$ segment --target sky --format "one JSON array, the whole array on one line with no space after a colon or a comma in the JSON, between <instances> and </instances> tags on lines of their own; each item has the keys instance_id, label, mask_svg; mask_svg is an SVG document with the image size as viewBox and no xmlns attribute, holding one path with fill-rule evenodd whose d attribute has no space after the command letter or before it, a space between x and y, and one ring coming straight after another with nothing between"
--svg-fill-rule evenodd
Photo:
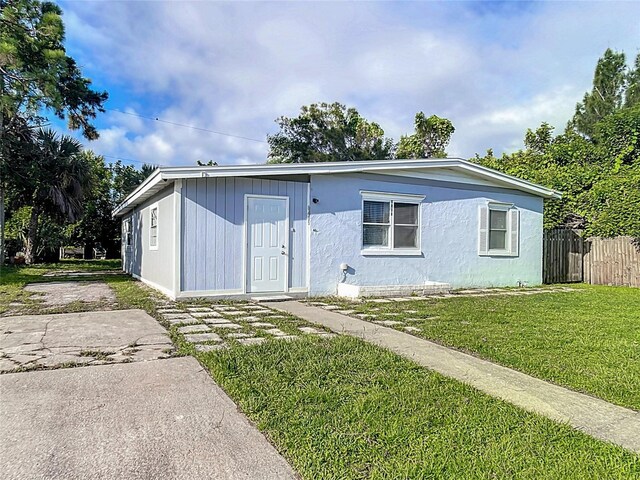
<instances>
[{"instance_id":1,"label":"sky","mask_svg":"<svg viewBox=\"0 0 640 480\"><path fill-rule=\"evenodd\" d=\"M357 109L366 119L378 123L392 139L412 132L415 112L450 118L456 129L448 150L449 156L468 158L492 148L497 155L522 148L525 131L545 121L562 131L582 96L590 88L596 62L607 48L625 52L630 63L640 51L640 2L275 2L59 1L65 16L67 53L75 58L96 89L108 91L107 111L95 120L101 138L84 144L110 161L126 159L125 163L164 165L194 165L197 160L231 164L265 163L268 151L267 135L278 132L276 117L297 115L303 104L337 101ZM158 122L154 119L235 135L230 136Z\"/></svg>"}]
</instances>

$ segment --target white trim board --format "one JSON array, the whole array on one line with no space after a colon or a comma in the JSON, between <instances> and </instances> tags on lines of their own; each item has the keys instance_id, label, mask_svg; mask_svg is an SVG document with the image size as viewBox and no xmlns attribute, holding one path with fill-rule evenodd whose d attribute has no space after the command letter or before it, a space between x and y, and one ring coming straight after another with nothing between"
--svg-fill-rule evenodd
<instances>
[{"instance_id":1,"label":"white trim board","mask_svg":"<svg viewBox=\"0 0 640 480\"><path fill-rule=\"evenodd\" d=\"M176 296L173 291L154 282L144 278L134 273L130 273L132 277L159 291L170 298L172 300L176 300Z\"/></svg>"}]
</instances>

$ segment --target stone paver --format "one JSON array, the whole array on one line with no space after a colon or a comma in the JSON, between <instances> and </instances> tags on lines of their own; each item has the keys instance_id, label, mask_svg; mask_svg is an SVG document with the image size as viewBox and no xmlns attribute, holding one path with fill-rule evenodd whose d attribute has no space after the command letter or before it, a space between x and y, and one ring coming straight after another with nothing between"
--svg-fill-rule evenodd
<instances>
[{"instance_id":1,"label":"stone paver","mask_svg":"<svg viewBox=\"0 0 640 480\"><path fill-rule=\"evenodd\" d=\"M152 362L138 362L0 375L0 477L4 479L106 479L175 480L208 479L226 480L247 479L292 480L299 478L285 460L245 416L193 357L184 357Z\"/></svg>"},{"instance_id":2,"label":"stone paver","mask_svg":"<svg viewBox=\"0 0 640 480\"><path fill-rule=\"evenodd\" d=\"M201 318L199 319L210 318L222 318L222 315L218 312L211 310L210 311L202 312L191 312L191 316L195 318Z\"/></svg>"},{"instance_id":3,"label":"stone paver","mask_svg":"<svg viewBox=\"0 0 640 480\"><path fill-rule=\"evenodd\" d=\"M92 303L99 302L106 302L115 303L116 298L112 289L105 282L48 282L44 283L35 283L29 284L24 287L24 291L42 294L33 297L47 306L60 306L79 301Z\"/></svg>"},{"instance_id":4,"label":"stone paver","mask_svg":"<svg viewBox=\"0 0 640 480\"><path fill-rule=\"evenodd\" d=\"M208 332L206 333L197 333L189 334L185 335L185 340L190 343L201 343L209 341L220 342L222 341L222 338L217 334L213 332Z\"/></svg>"},{"instance_id":5,"label":"stone paver","mask_svg":"<svg viewBox=\"0 0 640 480\"><path fill-rule=\"evenodd\" d=\"M287 333L277 328L270 328L272 329L268 329L264 330L267 334L275 336L284 336L288 335Z\"/></svg>"},{"instance_id":6,"label":"stone paver","mask_svg":"<svg viewBox=\"0 0 640 480\"><path fill-rule=\"evenodd\" d=\"M203 318L200 320L208 324L213 325L227 324L231 323L231 321L227 319L223 318Z\"/></svg>"},{"instance_id":7,"label":"stone paver","mask_svg":"<svg viewBox=\"0 0 640 480\"><path fill-rule=\"evenodd\" d=\"M210 329L208 325L202 324L200 325L191 325L180 327L178 328L178 332L185 334L193 333L206 332L210 331Z\"/></svg>"},{"instance_id":8,"label":"stone paver","mask_svg":"<svg viewBox=\"0 0 640 480\"><path fill-rule=\"evenodd\" d=\"M282 340L294 340L300 337L296 336L297 335L288 335L284 334L286 335L278 335L273 337L273 339Z\"/></svg>"},{"instance_id":9,"label":"stone paver","mask_svg":"<svg viewBox=\"0 0 640 480\"><path fill-rule=\"evenodd\" d=\"M299 327L299 329L302 333L307 334L317 334L324 333L324 332L316 328L312 327Z\"/></svg>"},{"instance_id":10,"label":"stone paver","mask_svg":"<svg viewBox=\"0 0 640 480\"><path fill-rule=\"evenodd\" d=\"M222 323L218 324L211 324L211 327L215 329L241 329L242 327L241 325L232 323Z\"/></svg>"},{"instance_id":11,"label":"stone paver","mask_svg":"<svg viewBox=\"0 0 640 480\"><path fill-rule=\"evenodd\" d=\"M164 308L162 309L158 309L157 312L161 314L176 314L183 313L183 311L179 309L173 308Z\"/></svg>"},{"instance_id":12,"label":"stone paver","mask_svg":"<svg viewBox=\"0 0 640 480\"><path fill-rule=\"evenodd\" d=\"M227 344L221 343L219 344L197 344L195 345L195 349L200 352L206 352L222 350L228 348Z\"/></svg>"},{"instance_id":13,"label":"stone paver","mask_svg":"<svg viewBox=\"0 0 640 480\"><path fill-rule=\"evenodd\" d=\"M43 367L56 367L73 364L88 364L109 363L167 358L173 350L173 345L165 329L153 318L141 310L118 310L46 315L32 315L0 318L0 356L10 362L0 362L0 371L10 371L22 367L31 367L35 365Z\"/></svg>"},{"instance_id":14,"label":"stone paver","mask_svg":"<svg viewBox=\"0 0 640 480\"><path fill-rule=\"evenodd\" d=\"M488 394L554 420L565 423L596 438L616 444L640 454L640 412L614 405L603 400L558 386L522 373L390 328L294 301L279 302L275 308L310 322L324 326L336 332L347 334L385 348L444 375L466 383Z\"/></svg>"},{"instance_id":15,"label":"stone paver","mask_svg":"<svg viewBox=\"0 0 640 480\"><path fill-rule=\"evenodd\" d=\"M211 308L207 307L187 307L187 309L189 312L196 313L207 312L211 312L213 311Z\"/></svg>"},{"instance_id":16,"label":"stone paver","mask_svg":"<svg viewBox=\"0 0 640 480\"><path fill-rule=\"evenodd\" d=\"M248 333L234 332L230 332L225 335L226 338L238 339L243 338L250 338L254 336L254 334Z\"/></svg>"},{"instance_id":17,"label":"stone paver","mask_svg":"<svg viewBox=\"0 0 640 480\"><path fill-rule=\"evenodd\" d=\"M252 338L239 339L238 342L239 343L243 345L258 345L264 343L267 339L263 337L254 337Z\"/></svg>"},{"instance_id":18,"label":"stone paver","mask_svg":"<svg viewBox=\"0 0 640 480\"><path fill-rule=\"evenodd\" d=\"M252 327L261 328L275 328L275 325L267 322L254 322L252 325Z\"/></svg>"}]
</instances>

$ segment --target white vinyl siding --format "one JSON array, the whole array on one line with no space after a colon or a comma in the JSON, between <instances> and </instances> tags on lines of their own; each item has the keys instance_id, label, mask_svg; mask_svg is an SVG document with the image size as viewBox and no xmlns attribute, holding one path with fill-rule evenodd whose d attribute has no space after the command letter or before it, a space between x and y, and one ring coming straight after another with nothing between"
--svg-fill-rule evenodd
<instances>
[{"instance_id":1,"label":"white vinyl siding","mask_svg":"<svg viewBox=\"0 0 640 480\"><path fill-rule=\"evenodd\" d=\"M500 204L490 203L480 207L479 214L478 245L479 255L492 256L518 256L519 252L519 210L510 204Z\"/></svg>"},{"instance_id":2,"label":"white vinyl siding","mask_svg":"<svg viewBox=\"0 0 640 480\"><path fill-rule=\"evenodd\" d=\"M369 192L361 192L362 196L362 255L387 254L420 254L420 204L424 196Z\"/></svg>"}]
</instances>

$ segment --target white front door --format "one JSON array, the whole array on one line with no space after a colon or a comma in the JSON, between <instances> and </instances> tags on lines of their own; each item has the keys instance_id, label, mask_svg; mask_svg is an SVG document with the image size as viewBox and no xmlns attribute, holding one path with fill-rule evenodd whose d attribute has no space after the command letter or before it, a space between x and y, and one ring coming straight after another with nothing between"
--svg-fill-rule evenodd
<instances>
[{"instance_id":1,"label":"white front door","mask_svg":"<svg viewBox=\"0 0 640 480\"><path fill-rule=\"evenodd\" d=\"M284 197L254 196L247 196L247 292L285 292L287 288L288 250L288 199Z\"/></svg>"}]
</instances>

